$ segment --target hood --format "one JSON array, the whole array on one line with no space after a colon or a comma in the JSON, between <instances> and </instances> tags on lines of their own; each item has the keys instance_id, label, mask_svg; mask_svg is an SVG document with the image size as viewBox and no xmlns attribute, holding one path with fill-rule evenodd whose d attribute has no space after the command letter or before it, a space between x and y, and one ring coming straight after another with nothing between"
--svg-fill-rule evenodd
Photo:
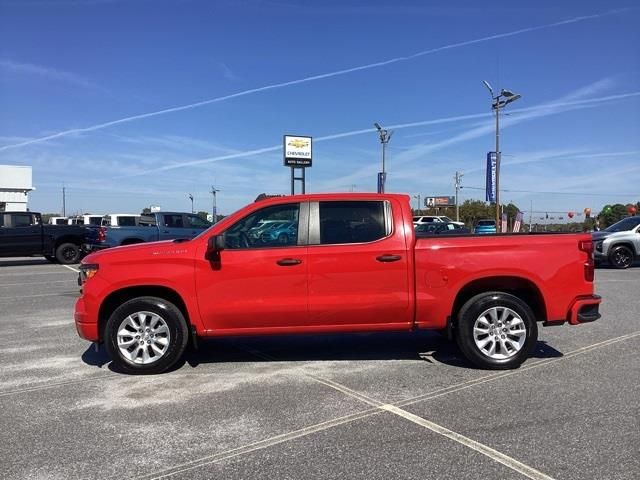
<instances>
[{"instance_id":1,"label":"hood","mask_svg":"<svg viewBox=\"0 0 640 480\"><path fill-rule=\"evenodd\" d=\"M162 241L150 242L110 248L94 252L84 258L82 263L98 263L114 261L118 261L124 259L138 260L147 259L150 257L163 258L176 255L183 255L188 252L189 248L193 243L192 241L175 242L174 240L164 240Z\"/></svg>"},{"instance_id":2,"label":"hood","mask_svg":"<svg viewBox=\"0 0 640 480\"><path fill-rule=\"evenodd\" d=\"M600 231L596 232L592 232L592 239L594 242L597 241L602 240L613 234L612 232Z\"/></svg>"}]
</instances>

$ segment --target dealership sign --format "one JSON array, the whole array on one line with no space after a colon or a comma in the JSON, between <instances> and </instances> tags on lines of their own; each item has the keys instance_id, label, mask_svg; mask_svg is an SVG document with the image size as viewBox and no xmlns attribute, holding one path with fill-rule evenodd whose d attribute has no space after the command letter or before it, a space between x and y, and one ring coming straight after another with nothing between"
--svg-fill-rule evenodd
<instances>
[{"instance_id":1,"label":"dealership sign","mask_svg":"<svg viewBox=\"0 0 640 480\"><path fill-rule=\"evenodd\" d=\"M312 167L312 137L304 136L294 136L284 135L284 165L291 167Z\"/></svg>"},{"instance_id":2,"label":"dealership sign","mask_svg":"<svg viewBox=\"0 0 640 480\"><path fill-rule=\"evenodd\" d=\"M495 152L487 152L486 181L486 196L485 200L491 203L495 203L496 199L496 165L497 161Z\"/></svg>"},{"instance_id":3,"label":"dealership sign","mask_svg":"<svg viewBox=\"0 0 640 480\"><path fill-rule=\"evenodd\" d=\"M425 203L425 207L430 208L446 207L455 206L455 197L451 196L441 196L437 197L426 197L424 203Z\"/></svg>"}]
</instances>

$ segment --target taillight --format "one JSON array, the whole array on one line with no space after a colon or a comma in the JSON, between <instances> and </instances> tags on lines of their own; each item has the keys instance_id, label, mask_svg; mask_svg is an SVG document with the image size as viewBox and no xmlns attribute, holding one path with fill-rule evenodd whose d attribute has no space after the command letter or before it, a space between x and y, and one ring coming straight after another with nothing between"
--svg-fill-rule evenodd
<instances>
[{"instance_id":1,"label":"taillight","mask_svg":"<svg viewBox=\"0 0 640 480\"><path fill-rule=\"evenodd\" d=\"M593 282L594 278L594 245L592 240L580 240L579 243L579 250L587 253L587 260L584 265L584 274L585 280L589 282Z\"/></svg>"},{"instance_id":2,"label":"taillight","mask_svg":"<svg viewBox=\"0 0 640 480\"><path fill-rule=\"evenodd\" d=\"M98 230L98 241L103 242L105 241L106 237L106 230L104 227L100 227Z\"/></svg>"}]
</instances>

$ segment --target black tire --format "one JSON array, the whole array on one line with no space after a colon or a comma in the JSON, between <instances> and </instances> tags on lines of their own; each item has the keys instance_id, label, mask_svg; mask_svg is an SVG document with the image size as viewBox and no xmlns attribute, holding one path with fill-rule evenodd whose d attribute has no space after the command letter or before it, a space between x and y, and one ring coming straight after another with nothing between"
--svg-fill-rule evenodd
<instances>
[{"instance_id":1,"label":"black tire","mask_svg":"<svg viewBox=\"0 0 640 480\"><path fill-rule=\"evenodd\" d=\"M634 254L632 250L625 245L620 245L618 246L614 246L610 252L608 258L610 265L618 269L624 269L628 268L633 264L634 258Z\"/></svg>"},{"instance_id":2,"label":"black tire","mask_svg":"<svg viewBox=\"0 0 640 480\"><path fill-rule=\"evenodd\" d=\"M519 367L527 358L537 342L537 326L534 315L530 307L518 297L504 292L494 291L477 295L468 300L460 310L455 328L455 337L458 345L465 357L478 367L492 370L511 369ZM493 343L493 354L484 350L477 343L486 342L490 351ZM489 312L496 312L496 321L491 320ZM486 324L487 334L482 333ZM525 328L525 332L521 332L520 327ZM476 331L476 324L480 327ZM493 330L496 326L500 330Z\"/></svg>"},{"instance_id":3,"label":"black tire","mask_svg":"<svg viewBox=\"0 0 640 480\"><path fill-rule=\"evenodd\" d=\"M165 299L154 297L138 297L124 303L112 313L105 327L104 338L107 351L117 369L126 373L135 374L155 374L162 373L176 364L184 354L189 338L187 323L181 311L173 304ZM118 332L129 317L141 319L135 315L143 312L154 314L161 318L168 330L168 336L166 351L156 359L145 364L137 351L133 360L125 356L118 344ZM145 346L143 337L141 346L137 346L134 339L133 349L147 349L147 353L153 353L150 346Z\"/></svg>"},{"instance_id":4,"label":"black tire","mask_svg":"<svg viewBox=\"0 0 640 480\"><path fill-rule=\"evenodd\" d=\"M56 248L55 257L59 263L64 264L74 264L79 262L81 257L81 251L78 245L71 243L63 243Z\"/></svg>"},{"instance_id":5,"label":"black tire","mask_svg":"<svg viewBox=\"0 0 640 480\"><path fill-rule=\"evenodd\" d=\"M44 255L45 259L52 263L58 263L56 257L49 255Z\"/></svg>"}]
</instances>

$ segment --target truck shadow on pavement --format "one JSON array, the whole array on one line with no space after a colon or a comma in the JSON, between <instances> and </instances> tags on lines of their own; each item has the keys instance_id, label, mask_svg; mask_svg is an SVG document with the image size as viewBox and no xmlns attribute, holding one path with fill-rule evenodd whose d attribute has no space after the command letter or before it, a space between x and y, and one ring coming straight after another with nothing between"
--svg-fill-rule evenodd
<instances>
[{"instance_id":1,"label":"truck shadow on pavement","mask_svg":"<svg viewBox=\"0 0 640 480\"><path fill-rule=\"evenodd\" d=\"M220 338L200 340L198 349L189 348L182 361L169 370L195 369L202 365L222 363L293 362L336 361L377 361L392 360L421 361L426 364L435 365L441 364L454 367L469 369L477 368L464 358L455 343L434 332L402 333L343 334L335 335L247 337ZM103 345L97 353L93 345L82 354L83 363L101 368L107 365L110 370L119 372L111 363ZM563 354L543 341L538 341L529 358L541 359L562 357Z\"/></svg>"}]
</instances>

